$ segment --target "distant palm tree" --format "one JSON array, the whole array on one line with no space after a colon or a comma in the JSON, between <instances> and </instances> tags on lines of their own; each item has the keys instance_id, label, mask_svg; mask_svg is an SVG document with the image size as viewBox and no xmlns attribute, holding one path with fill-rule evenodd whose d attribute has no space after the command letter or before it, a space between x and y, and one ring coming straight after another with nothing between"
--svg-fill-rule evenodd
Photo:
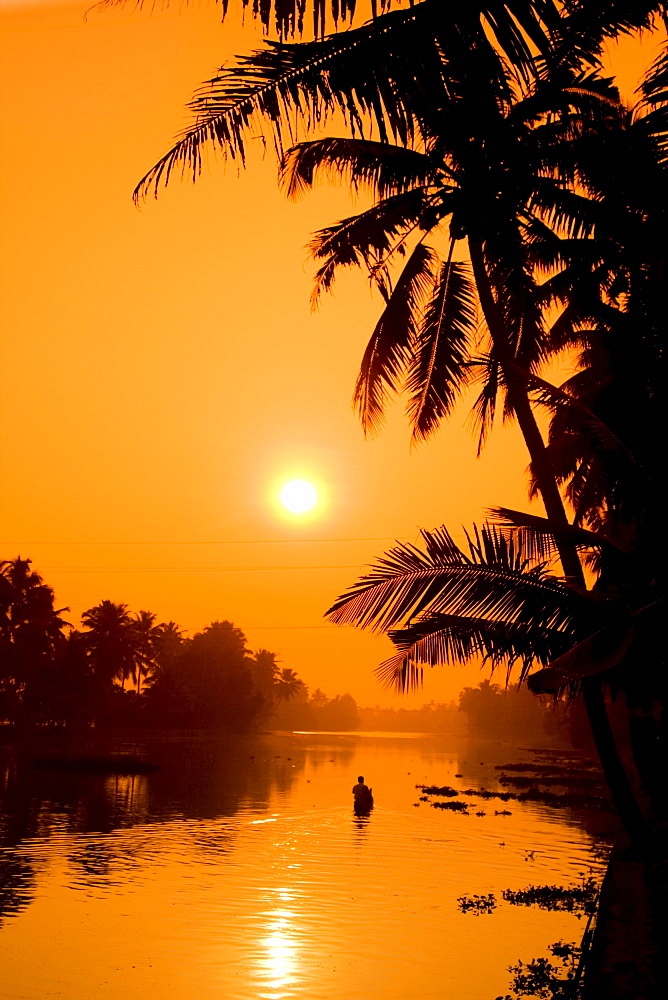
<instances>
[{"instance_id":1,"label":"distant palm tree","mask_svg":"<svg viewBox=\"0 0 668 1000\"><path fill-rule=\"evenodd\" d=\"M295 671L290 668L283 668L277 671L274 681L274 690L278 701L289 701L296 697L305 690L304 682L298 677Z\"/></svg>"},{"instance_id":2,"label":"distant palm tree","mask_svg":"<svg viewBox=\"0 0 668 1000\"><path fill-rule=\"evenodd\" d=\"M60 615L66 608L54 610L54 592L31 567L31 560L18 558L0 562L0 716L15 721L40 709L39 703L57 656L62 652L67 642L64 630L68 624Z\"/></svg>"},{"instance_id":3,"label":"distant palm tree","mask_svg":"<svg viewBox=\"0 0 668 1000\"><path fill-rule=\"evenodd\" d=\"M153 674L157 667L165 626L161 624L156 624L156 614L146 611L140 611L133 617L130 629L133 646L131 675L135 684L137 695L141 695L142 679L146 680Z\"/></svg>"},{"instance_id":4,"label":"distant palm tree","mask_svg":"<svg viewBox=\"0 0 668 1000\"><path fill-rule=\"evenodd\" d=\"M82 633L96 674L103 683L111 684L117 678L124 689L126 679L134 673L137 644L133 631L133 621L126 604L118 604L104 599L100 604L83 612L81 620L86 632Z\"/></svg>"},{"instance_id":5,"label":"distant palm tree","mask_svg":"<svg viewBox=\"0 0 668 1000\"><path fill-rule=\"evenodd\" d=\"M257 689L273 708L274 690L274 683L279 671L278 661L276 655L270 651L263 648L254 653L252 657L252 666L255 685Z\"/></svg>"},{"instance_id":6,"label":"distant palm tree","mask_svg":"<svg viewBox=\"0 0 668 1000\"><path fill-rule=\"evenodd\" d=\"M152 672L146 679L146 686L151 687L157 678L163 671L172 667L175 661L183 650L185 641L183 630L172 620L157 626L154 638L155 660Z\"/></svg>"},{"instance_id":7,"label":"distant palm tree","mask_svg":"<svg viewBox=\"0 0 668 1000\"><path fill-rule=\"evenodd\" d=\"M41 630L46 644L59 643L62 638L62 629L68 624L58 616L68 608L57 611L53 608L54 592L37 572L31 569L31 560L19 558L0 562L0 576L3 582L0 594L0 628L9 636L16 635L24 628Z\"/></svg>"}]
</instances>

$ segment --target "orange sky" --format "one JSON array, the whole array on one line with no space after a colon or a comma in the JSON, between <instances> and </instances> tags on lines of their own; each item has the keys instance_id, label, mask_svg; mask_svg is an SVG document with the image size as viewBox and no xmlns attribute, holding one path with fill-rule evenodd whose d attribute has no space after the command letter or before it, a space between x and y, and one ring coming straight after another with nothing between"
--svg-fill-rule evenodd
<instances>
[{"instance_id":1,"label":"orange sky","mask_svg":"<svg viewBox=\"0 0 668 1000\"><path fill-rule=\"evenodd\" d=\"M372 668L392 650L387 639L325 625L321 613L394 538L414 539L419 527L467 525L492 504L525 507L525 454L514 429L498 429L480 461L463 411L432 440L411 453L407 425L398 409L379 438L365 442L350 403L357 366L381 305L359 273L343 280L315 315L308 309L313 269L303 248L311 232L351 212L351 201L343 189L322 189L295 206L278 191L274 161L258 157L246 173L214 163L196 185L175 183L157 200L137 210L131 202L131 190L188 118L183 108L195 87L231 54L253 47L257 34L239 26L235 11L222 27L214 5L155 12L86 12L90 3L33 4L0 0L1 52L1 429L0 558L31 557L76 625L82 611L106 598L174 620L191 633L215 619L229 619L245 631L252 649L271 648L310 685L334 694L350 691L361 704L411 704L379 689ZM281 516L271 495L280 481L294 475L320 482L325 496L316 516L300 520ZM475 667L434 670L417 702L448 699L481 676ZM625 66L625 86L634 80L639 52L626 42L616 63ZM640 52L644 59L655 50L650 38Z\"/></svg>"}]
</instances>

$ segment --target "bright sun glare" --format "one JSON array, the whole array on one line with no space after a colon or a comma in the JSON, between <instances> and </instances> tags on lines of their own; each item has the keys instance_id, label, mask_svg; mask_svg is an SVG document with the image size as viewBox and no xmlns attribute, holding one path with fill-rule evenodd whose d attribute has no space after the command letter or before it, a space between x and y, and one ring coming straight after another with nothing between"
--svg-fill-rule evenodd
<instances>
[{"instance_id":1,"label":"bright sun glare","mask_svg":"<svg viewBox=\"0 0 668 1000\"><path fill-rule=\"evenodd\" d=\"M315 505L318 498L317 493L314 487L310 482L300 479L296 479L288 482L282 487L279 494L281 503L286 509L292 513L299 514L304 513L312 509Z\"/></svg>"}]
</instances>

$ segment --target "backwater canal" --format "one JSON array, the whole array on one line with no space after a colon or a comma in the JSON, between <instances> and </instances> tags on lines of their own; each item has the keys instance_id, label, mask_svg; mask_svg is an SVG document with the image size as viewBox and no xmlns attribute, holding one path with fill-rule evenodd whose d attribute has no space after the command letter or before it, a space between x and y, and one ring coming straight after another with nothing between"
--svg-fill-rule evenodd
<instances>
[{"instance_id":1,"label":"backwater canal","mask_svg":"<svg viewBox=\"0 0 668 1000\"><path fill-rule=\"evenodd\" d=\"M491 1000L508 991L509 965L547 954L547 945L558 940L580 942L584 917L504 902L502 890L549 884L571 885L603 867L596 848L614 820L604 811L556 809L537 802L471 800L470 815L430 807L416 784L499 790L500 766L560 760L560 751L441 736L402 734L267 733L242 738L175 734L98 736L91 740L31 742L0 738L0 998L9 1000L301 1000ZM134 753L160 767L153 773L130 777L38 770L30 764L38 755L64 753ZM373 786L376 806L368 816L354 816L350 789L360 774ZM493 893L498 904L492 913L461 912L459 897Z\"/></svg>"}]
</instances>

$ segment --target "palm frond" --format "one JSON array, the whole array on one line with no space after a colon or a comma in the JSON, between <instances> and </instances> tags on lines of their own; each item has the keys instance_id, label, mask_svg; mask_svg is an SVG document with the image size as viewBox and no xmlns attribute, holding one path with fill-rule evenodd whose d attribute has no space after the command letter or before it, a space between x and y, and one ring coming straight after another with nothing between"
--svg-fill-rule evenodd
<instances>
[{"instance_id":1,"label":"palm frond","mask_svg":"<svg viewBox=\"0 0 668 1000\"><path fill-rule=\"evenodd\" d=\"M562 7L563 20L561 28L560 62L564 65L577 65L583 63L598 64L605 41L620 35L630 34L640 29L651 27L662 6L652 0L572 0Z\"/></svg>"},{"instance_id":2,"label":"palm frond","mask_svg":"<svg viewBox=\"0 0 668 1000\"><path fill-rule=\"evenodd\" d=\"M426 0L407 10L391 12L359 28L310 42L292 43L267 41L262 49L237 57L235 65L221 67L215 76L201 86L188 105L194 121L142 179L135 190L136 201L166 185L174 173L196 179L201 172L205 150L210 149L245 162L248 137L270 129L279 158L286 143L295 144L299 127L307 131L325 122L335 111L341 114L353 134L361 134L364 120L376 129L382 142L390 136L403 145L408 145L416 127L409 95L440 91L441 57L430 27L429 13L434 0Z\"/></svg>"},{"instance_id":3,"label":"palm frond","mask_svg":"<svg viewBox=\"0 0 668 1000\"><path fill-rule=\"evenodd\" d=\"M490 0L473 8L447 4L439 0L423 0L404 10L387 11L358 28L321 37L318 30L314 41L295 43L269 41L255 53L238 57L232 65L223 67L196 92L189 105L194 120L139 183L134 196L138 199L157 192L175 173L196 179L202 168L203 157L208 149L245 160L249 137L269 132L280 157L286 144L298 141L298 132L322 125L334 112L342 115L353 136L373 128L382 142L389 138L406 147L438 110L459 96L461 74L466 72L466 63L476 62L467 72L491 84L470 94L476 105L494 107L513 98L507 67L527 81L535 75L533 48L546 54L551 47L549 23L556 26L560 14L555 0ZM278 0L275 4L281 37L288 37L295 0ZM334 0L338 9L350 9L351 0ZM255 8L264 13L272 6L267 0ZM323 0L316 0L317 10L321 12Z\"/></svg>"},{"instance_id":4,"label":"palm frond","mask_svg":"<svg viewBox=\"0 0 668 1000\"><path fill-rule=\"evenodd\" d=\"M489 664L493 670L503 665L508 677L517 661L521 664L521 680L535 664L545 664L564 651L573 639L563 631L535 626L530 630L523 624L452 615L437 614L423 617L404 629L390 631L389 636L399 651L396 655L384 661L375 671L384 685L403 691L420 686L425 666L461 664L479 659L482 665Z\"/></svg>"},{"instance_id":5,"label":"palm frond","mask_svg":"<svg viewBox=\"0 0 668 1000\"><path fill-rule=\"evenodd\" d=\"M489 0L474 7L472 12L476 20L482 19L488 29L492 31L499 45L504 45L509 56L520 59L529 52L527 38L541 52L546 44L545 28L557 28L561 12L560 5L550 0L508 0L504 3L497 0ZM305 21L312 25L313 36L317 38L333 26L352 24L356 10L356 0L268 0L260 1L241 0L241 9L259 21L266 32L274 29L280 37L292 37L305 32ZM146 7L169 6L168 0L99 0L94 8L102 10L123 6L141 9ZM392 6L392 0L371 0L371 12L374 19L383 16ZM228 16L229 0L219 0L223 21ZM445 12L451 19L461 11L457 8L452 11L446 8ZM428 4L437 15L440 11L440 4Z\"/></svg>"},{"instance_id":6,"label":"palm frond","mask_svg":"<svg viewBox=\"0 0 668 1000\"><path fill-rule=\"evenodd\" d=\"M433 285L439 260L434 251L420 242L412 252L388 300L365 351L355 389L353 403L359 414L365 434L369 434L379 429L382 424L388 391L397 392L401 387L401 381L411 356L422 312L422 304Z\"/></svg>"},{"instance_id":7,"label":"palm frond","mask_svg":"<svg viewBox=\"0 0 668 1000\"><path fill-rule=\"evenodd\" d=\"M571 239L584 239L593 236L597 224L602 218L603 210L597 201L583 197L579 192L568 190L561 180L550 177L537 177L535 181L527 209L533 212L560 236Z\"/></svg>"},{"instance_id":8,"label":"palm frond","mask_svg":"<svg viewBox=\"0 0 668 1000\"><path fill-rule=\"evenodd\" d=\"M413 441L424 440L437 428L442 419L449 415L463 387L470 378L467 363L477 330L478 313L476 288L468 265L447 260L443 265L417 337L406 384L410 397L407 410L413 429Z\"/></svg>"},{"instance_id":9,"label":"palm frond","mask_svg":"<svg viewBox=\"0 0 668 1000\"><path fill-rule=\"evenodd\" d=\"M355 14L356 0L266 0L262 3L257 0L241 0L239 6L244 14L248 11L253 18L260 22L265 32L273 30L283 39L303 34L306 21L312 29L314 37L320 37L330 25L347 24L352 23ZM126 7L160 9L169 6L169 0L98 0L93 9L104 10L121 6ZM372 10L375 18L379 9L383 12L387 10L391 4L391 0L372 0ZM229 0L218 0L221 11L221 20L225 21L228 15Z\"/></svg>"},{"instance_id":10,"label":"palm frond","mask_svg":"<svg viewBox=\"0 0 668 1000\"><path fill-rule=\"evenodd\" d=\"M481 386L480 392L473 405L470 415L470 423L472 430L477 436L477 456L480 457L487 439L491 431L494 421L499 390L503 384L501 368L497 359L491 355L470 359L473 382Z\"/></svg>"},{"instance_id":11,"label":"palm frond","mask_svg":"<svg viewBox=\"0 0 668 1000\"><path fill-rule=\"evenodd\" d=\"M624 547L618 542L599 532L591 531L576 525L558 523L548 518L502 507L495 507L488 510L488 514L499 527L501 531L505 531L517 537L520 545L529 559L537 561L548 561L559 554L559 545L571 545L579 550L587 551L611 548L628 553L628 547Z\"/></svg>"},{"instance_id":12,"label":"palm frond","mask_svg":"<svg viewBox=\"0 0 668 1000\"><path fill-rule=\"evenodd\" d=\"M641 123L643 130L655 140L659 149L661 163L665 164L668 159L668 46L667 44L651 66L640 87L641 99L638 110L642 116Z\"/></svg>"},{"instance_id":13,"label":"palm frond","mask_svg":"<svg viewBox=\"0 0 668 1000\"><path fill-rule=\"evenodd\" d=\"M378 265L384 265L391 254L416 228L421 228L421 218L431 202L431 197L424 189L418 188L380 201L368 210L345 219L316 233L308 245L314 259L326 261L317 271L313 301L317 301L320 293L331 289L337 268L344 266L367 267L371 273L379 270Z\"/></svg>"},{"instance_id":14,"label":"palm frond","mask_svg":"<svg viewBox=\"0 0 668 1000\"><path fill-rule=\"evenodd\" d=\"M538 622L542 628L569 630L581 606L582 598L549 573L544 565L531 565L515 540L506 537L494 526L486 525L467 536L467 554L458 546L444 527L432 532L421 531L425 550L405 544L395 546L364 576L325 613L335 623L382 630L398 628L420 615L447 614L512 622L530 627Z\"/></svg>"},{"instance_id":15,"label":"palm frond","mask_svg":"<svg viewBox=\"0 0 668 1000\"><path fill-rule=\"evenodd\" d=\"M391 144L366 139L343 137L327 137L319 140L298 143L286 152L281 165L281 179L289 198L297 198L314 185L320 175L326 179L334 177L345 182L346 186L355 191L365 185L379 198L403 193L417 186L426 186L434 176L435 164L423 153Z\"/></svg>"},{"instance_id":16,"label":"palm frond","mask_svg":"<svg viewBox=\"0 0 668 1000\"><path fill-rule=\"evenodd\" d=\"M534 402L553 411L564 409L578 414L577 425L596 445L599 449L614 451L624 455L631 464L638 465L637 460L630 449L619 438L604 421L599 418L589 407L568 390L568 383L565 387L558 387L532 373L524 372Z\"/></svg>"}]
</instances>

